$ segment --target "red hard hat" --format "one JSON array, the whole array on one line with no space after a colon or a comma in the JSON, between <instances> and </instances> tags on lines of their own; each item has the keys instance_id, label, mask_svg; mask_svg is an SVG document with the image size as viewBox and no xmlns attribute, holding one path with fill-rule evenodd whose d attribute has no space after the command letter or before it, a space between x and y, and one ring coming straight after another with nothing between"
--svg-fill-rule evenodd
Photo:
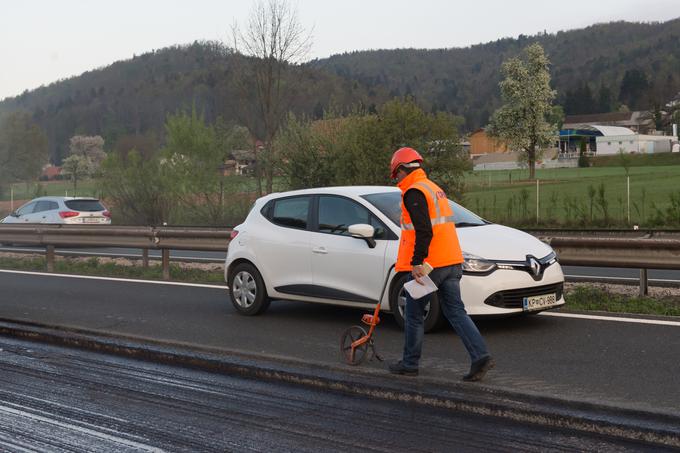
<instances>
[{"instance_id":1,"label":"red hard hat","mask_svg":"<svg viewBox=\"0 0 680 453\"><path fill-rule=\"evenodd\" d=\"M394 152L391 161L391 177L395 179L398 168L402 165L414 162L423 163L423 158L415 149L407 147L403 147Z\"/></svg>"}]
</instances>

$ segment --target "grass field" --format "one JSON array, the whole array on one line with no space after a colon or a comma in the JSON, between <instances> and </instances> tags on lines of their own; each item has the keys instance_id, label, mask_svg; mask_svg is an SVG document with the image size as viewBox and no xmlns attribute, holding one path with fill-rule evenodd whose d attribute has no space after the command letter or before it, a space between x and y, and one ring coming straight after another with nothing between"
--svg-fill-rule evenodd
<instances>
[{"instance_id":1,"label":"grass field","mask_svg":"<svg viewBox=\"0 0 680 453\"><path fill-rule=\"evenodd\" d=\"M537 191L538 195L538 224L573 226L611 226L627 224L628 211L626 170L620 166L605 166L599 167L537 170L536 175L539 182L538 192L536 182L527 180L528 170L473 172L466 177L467 188L464 203L467 207L489 220L516 225L526 225L537 224ZM675 165L633 166L629 168L630 184L630 223L642 226L659 226L680 227L680 164Z\"/></svg>"},{"instance_id":2,"label":"grass field","mask_svg":"<svg viewBox=\"0 0 680 453\"><path fill-rule=\"evenodd\" d=\"M528 169L471 172L466 175L466 190L464 204L471 209L489 220L518 226L619 227L627 226L680 228L680 153L653 154L625 155L631 185L629 198L626 173L621 156L613 156L590 158L590 168L574 168L536 169L536 181L529 181Z\"/></svg>"},{"instance_id":3,"label":"grass field","mask_svg":"<svg viewBox=\"0 0 680 453\"><path fill-rule=\"evenodd\" d=\"M64 180L60 181L53 181L25 183L15 183L11 185L12 186L15 200L26 200L34 198L37 196L90 196L99 197L99 190L97 186L97 181L89 179L84 181L79 181L77 189L74 191L72 182ZM11 199L11 193L10 188L6 188L0 196L0 200L7 201Z\"/></svg>"},{"instance_id":4,"label":"grass field","mask_svg":"<svg viewBox=\"0 0 680 453\"><path fill-rule=\"evenodd\" d=\"M612 293L604 289L591 286L587 284L582 284L568 291L565 295L567 302L567 308L571 310L600 311L619 313L643 314L669 316L680 316L680 298L676 296L654 297L634 297L617 294Z\"/></svg>"},{"instance_id":5,"label":"grass field","mask_svg":"<svg viewBox=\"0 0 680 453\"><path fill-rule=\"evenodd\" d=\"M680 228L680 154L630 155L630 223L628 223L628 211L626 173L619 156L593 159L589 168L537 169L536 174L539 181L538 196L538 221L537 216L537 192L536 181L528 181L528 170L470 172L466 176L467 191L462 204L488 220L515 226L622 227L636 224L643 228L648 227ZM75 195L70 181L62 181L13 184L15 210L25 201L41 195L93 196L106 199L95 179L80 182ZM256 186L254 178L233 177L239 191L255 192ZM10 192L6 189L0 196L0 216L10 212ZM282 190L283 181L277 177L275 190Z\"/></svg>"}]
</instances>

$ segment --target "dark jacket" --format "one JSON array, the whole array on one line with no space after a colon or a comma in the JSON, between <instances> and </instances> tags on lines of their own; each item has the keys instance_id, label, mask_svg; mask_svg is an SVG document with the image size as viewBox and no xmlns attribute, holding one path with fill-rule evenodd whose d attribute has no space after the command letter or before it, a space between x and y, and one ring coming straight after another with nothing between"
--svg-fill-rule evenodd
<instances>
[{"instance_id":1,"label":"dark jacket","mask_svg":"<svg viewBox=\"0 0 680 453\"><path fill-rule=\"evenodd\" d=\"M414 189L409 189L404 195L403 199L404 205L410 216L414 227L416 237L415 242L414 254L411 261L411 265L421 265L428 254L429 246L433 236L432 226L429 214L429 210L426 197L420 190Z\"/></svg>"}]
</instances>

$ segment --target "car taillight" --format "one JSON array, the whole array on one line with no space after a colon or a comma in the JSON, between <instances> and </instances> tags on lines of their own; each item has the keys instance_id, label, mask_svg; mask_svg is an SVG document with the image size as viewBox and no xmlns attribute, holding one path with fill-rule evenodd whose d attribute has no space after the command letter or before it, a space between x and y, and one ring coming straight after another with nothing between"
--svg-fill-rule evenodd
<instances>
[{"instance_id":1,"label":"car taillight","mask_svg":"<svg viewBox=\"0 0 680 453\"><path fill-rule=\"evenodd\" d=\"M239 230L232 230L230 234L230 239L232 240L236 238L239 232L237 231Z\"/></svg>"},{"instance_id":2,"label":"car taillight","mask_svg":"<svg viewBox=\"0 0 680 453\"><path fill-rule=\"evenodd\" d=\"M79 212L69 211L60 211L59 214L62 219L64 219L77 216L79 215Z\"/></svg>"},{"instance_id":3,"label":"car taillight","mask_svg":"<svg viewBox=\"0 0 680 453\"><path fill-rule=\"evenodd\" d=\"M107 210L102 213L103 216L109 218L111 217L111 213Z\"/></svg>"}]
</instances>

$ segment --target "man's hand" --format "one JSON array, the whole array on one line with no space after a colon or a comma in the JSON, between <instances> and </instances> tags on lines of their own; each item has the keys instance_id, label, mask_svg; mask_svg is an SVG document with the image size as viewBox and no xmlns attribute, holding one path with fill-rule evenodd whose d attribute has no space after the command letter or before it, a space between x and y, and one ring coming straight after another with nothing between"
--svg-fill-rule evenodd
<instances>
[{"instance_id":1,"label":"man's hand","mask_svg":"<svg viewBox=\"0 0 680 453\"><path fill-rule=\"evenodd\" d=\"M426 277L427 273L423 265L414 265L412 269L412 275L418 284L425 285L421 278Z\"/></svg>"}]
</instances>

